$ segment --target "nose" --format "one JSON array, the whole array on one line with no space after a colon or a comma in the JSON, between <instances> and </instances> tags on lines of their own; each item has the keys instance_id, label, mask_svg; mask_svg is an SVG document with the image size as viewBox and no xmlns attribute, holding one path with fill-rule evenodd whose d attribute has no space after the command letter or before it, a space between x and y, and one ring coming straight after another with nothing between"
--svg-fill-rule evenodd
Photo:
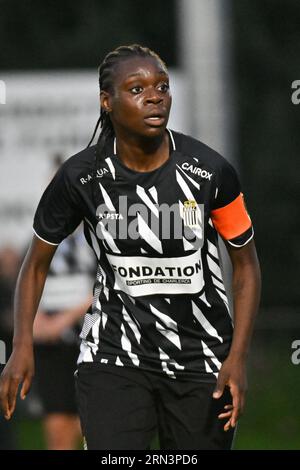
<instances>
[{"instance_id":1,"label":"nose","mask_svg":"<svg viewBox=\"0 0 300 470\"><path fill-rule=\"evenodd\" d=\"M147 94L145 101L146 104L157 104L163 101L163 98L159 91L155 89L151 89Z\"/></svg>"}]
</instances>

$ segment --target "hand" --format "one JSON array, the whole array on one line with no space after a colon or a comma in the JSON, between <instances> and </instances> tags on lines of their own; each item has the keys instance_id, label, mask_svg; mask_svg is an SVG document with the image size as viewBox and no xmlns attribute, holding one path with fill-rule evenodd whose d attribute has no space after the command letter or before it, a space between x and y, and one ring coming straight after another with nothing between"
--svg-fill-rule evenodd
<instances>
[{"instance_id":1,"label":"hand","mask_svg":"<svg viewBox=\"0 0 300 470\"><path fill-rule=\"evenodd\" d=\"M27 394L29 391L34 373L34 358L32 345L28 345L24 346L15 347L0 377L0 403L5 419L9 420L14 412L16 403L16 399L20 383L22 383L20 394L21 399L25 399Z\"/></svg>"},{"instance_id":2,"label":"hand","mask_svg":"<svg viewBox=\"0 0 300 470\"><path fill-rule=\"evenodd\" d=\"M213 398L218 399L222 396L225 386L229 387L232 398L232 404L229 403L224 406L224 412L217 417L220 419L227 419L223 430L228 431L230 427L234 428L236 425L239 418L243 413L247 388L246 366L244 360L238 360L229 357L224 362L220 370L216 387L213 393Z\"/></svg>"}]
</instances>

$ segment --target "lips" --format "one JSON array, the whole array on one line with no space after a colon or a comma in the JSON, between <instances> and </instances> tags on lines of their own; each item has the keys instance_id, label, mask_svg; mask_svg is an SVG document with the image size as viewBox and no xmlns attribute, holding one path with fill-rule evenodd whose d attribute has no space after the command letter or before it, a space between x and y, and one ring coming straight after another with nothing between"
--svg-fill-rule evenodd
<instances>
[{"instance_id":1,"label":"lips","mask_svg":"<svg viewBox=\"0 0 300 470\"><path fill-rule=\"evenodd\" d=\"M157 127L157 126L161 126L165 121L165 114L161 112L157 111L159 112L153 112L144 117L144 121L149 125Z\"/></svg>"}]
</instances>

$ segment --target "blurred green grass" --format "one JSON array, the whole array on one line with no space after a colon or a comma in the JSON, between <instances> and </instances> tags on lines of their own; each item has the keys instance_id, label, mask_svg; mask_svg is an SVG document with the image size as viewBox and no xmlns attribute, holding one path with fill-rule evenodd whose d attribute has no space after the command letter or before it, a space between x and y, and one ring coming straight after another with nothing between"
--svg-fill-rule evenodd
<instances>
[{"instance_id":1,"label":"blurred green grass","mask_svg":"<svg viewBox=\"0 0 300 470\"><path fill-rule=\"evenodd\" d=\"M233 449L246 450L256 449L277 450L300 449L300 407L299 403L300 381L300 366L293 365L291 361L291 342L300 337L295 330L264 330L256 332L253 342L248 367L249 386L248 390L246 410L239 424ZM17 444L19 449L45 449L42 428L40 420L21 419L16 424ZM151 449L159 449L158 440L154 439Z\"/></svg>"},{"instance_id":2,"label":"blurred green grass","mask_svg":"<svg viewBox=\"0 0 300 470\"><path fill-rule=\"evenodd\" d=\"M294 365L291 361L291 344L294 339L300 338L299 330L274 329L260 332L254 338L248 370L249 384L246 409L244 415L240 421L234 448L239 449L254 449L277 450L300 449L300 408L299 403L300 381L300 365Z\"/></svg>"}]
</instances>

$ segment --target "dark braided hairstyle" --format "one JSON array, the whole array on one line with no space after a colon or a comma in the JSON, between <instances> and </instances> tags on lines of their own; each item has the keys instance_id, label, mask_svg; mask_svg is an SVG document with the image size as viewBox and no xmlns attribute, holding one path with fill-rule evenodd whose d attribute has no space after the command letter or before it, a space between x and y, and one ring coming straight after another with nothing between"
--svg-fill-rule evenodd
<instances>
[{"instance_id":1,"label":"dark braided hairstyle","mask_svg":"<svg viewBox=\"0 0 300 470\"><path fill-rule=\"evenodd\" d=\"M136 57L147 58L147 57L156 59L167 72L166 64L164 62L155 52L148 48L137 44L133 44L126 46L120 46L113 51L108 53L99 67L99 89L111 93L114 91L114 82L116 66L122 61L128 59ZM98 119L91 139L87 147L91 146L100 124L101 130L95 149L95 154L93 176L93 195L95 202L98 189L96 182L98 163L102 152L105 146L107 141L115 136L114 129L108 112L101 108L100 111L100 115Z\"/></svg>"}]
</instances>

